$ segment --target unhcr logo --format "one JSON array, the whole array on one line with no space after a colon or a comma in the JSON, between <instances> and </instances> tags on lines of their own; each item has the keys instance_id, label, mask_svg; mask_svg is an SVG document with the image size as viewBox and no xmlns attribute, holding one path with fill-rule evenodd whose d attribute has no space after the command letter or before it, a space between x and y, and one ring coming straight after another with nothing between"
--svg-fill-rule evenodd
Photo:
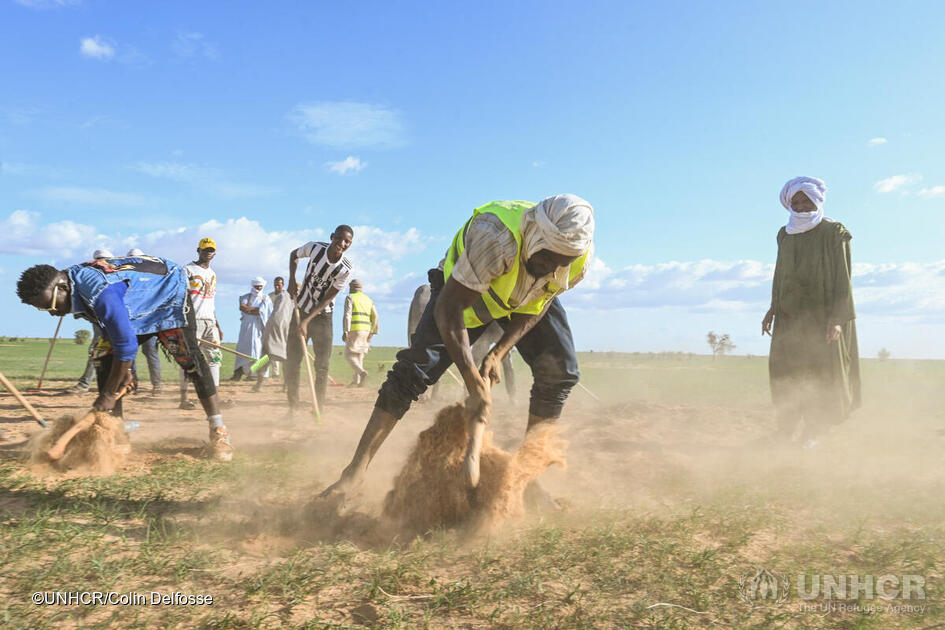
<instances>
[{"instance_id":1,"label":"unhcr logo","mask_svg":"<svg viewBox=\"0 0 945 630\"><path fill-rule=\"evenodd\" d=\"M781 604L788 598L790 587L790 581L782 575L763 568L753 573L744 575L739 582L739 593L742 600L746 603L753 606L757 604Z\"/></svg>"},{"instance_id":2,"label":"unhcr logo","mask_svg":"<svg viewBox=\"0 0 945 630\"><path fill-rule=\"evenodd\" d=\"M805 610L815 611L813 600L818 600L832 607L845 606L844 610L859 606L858 601L869 601L877 598L888 602L892 600L925 600L926 577L917 575L894 575L888 574L877 577L870 575L825 575L800 573L795 582L796 595L805 606ZM790 580L784 575L763 568L745 575L738 582L740 599L751 606L762 605L780 605L788 599L791 589ZM889 611L900 612L924 611L924 605L887 607Z\"/></svg>"}]
</instances>

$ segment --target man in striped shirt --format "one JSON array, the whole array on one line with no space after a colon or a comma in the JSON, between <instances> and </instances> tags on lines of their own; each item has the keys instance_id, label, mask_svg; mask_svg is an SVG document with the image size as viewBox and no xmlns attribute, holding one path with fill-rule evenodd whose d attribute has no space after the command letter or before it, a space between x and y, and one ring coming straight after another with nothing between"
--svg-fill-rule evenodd
<instances>
[{"instance_id":1,"label":"man in striped shirt","mask_svg":"<svg viewBox=\"0 0 945 630\"><path fill-rule=\"evenodd\" d=\"M353 242L353 229L347 225L339 225L332 234L330 243L312 241L292 251L289 260L289 281L288 292L296 301L299 313L293 317L288 334L285 378L288 401L291 411L298 406L300 364L305 354L305 350L300 339L300 331L304 337L306 348L310 338L314 349L316 381L316 394L320 407L324 404L327 390L329 364L332 348L333 327L332 323L333 301L338 292L344 288L351 276L352 265L343 255ZM300 289L296 281L296 270L300 257L309 259Z\"/></svg>"}]
</instances>

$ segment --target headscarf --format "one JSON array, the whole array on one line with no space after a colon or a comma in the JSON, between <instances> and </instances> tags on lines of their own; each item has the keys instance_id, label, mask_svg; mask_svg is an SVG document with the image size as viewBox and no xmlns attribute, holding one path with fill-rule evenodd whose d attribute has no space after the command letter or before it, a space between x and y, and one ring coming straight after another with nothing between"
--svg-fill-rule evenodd
<instances>
[{"instance_id":1,"label":"headscarf","mask_svg":"<svg viewBox=\"0 0 945 630\"><path fill-rule=\"evenodd\" d=\"M797 177L787 182L782 189L780 195L781 204L788 210L791 215L785 229L788 234L796 234L806 232L816 227L824 219L823 206L827 189L825 183L820 179L809 177ZM795 212L791 206L791 199L799 191L804 193L814 204L816 208L816 212Z\"/></svg>"},{"instance_id":2,"label":"headscarf","mask_svg":"<svg viewBox=\"0 0 945 630\"><path fill-rule=\"evenodd\" d=\"M362 284L360 280L356 279L352 279L349 284L350 291L362 291Z\"/></svg>"},{"instance_id":3,"label":"headscarf","mask_svg":"<svg viewBox=\"0 0 945 630\"><path fill-rule=\"evenodd\" d=\"M594 230L594 220L593 209L589 203L576 195L568 194L560 194L543 200L523 214L522 223L523 246L525 257L529 258L539 250L546 249L568 256L581 256L591 247Z\"/></svg>"},{"instance_id":4,"label":"headscarf","mask_svg":"<svg viewBox=\"0 0 945 630\"><path fill-rule=\"evenodd\" d=\"M262 277L257 276L257 277L253 279L251 286L254 290L255 290L257 286L261 286L262 288L260 290L265 287L266 282L265 281Z\"/></svg>"}]
</instances>

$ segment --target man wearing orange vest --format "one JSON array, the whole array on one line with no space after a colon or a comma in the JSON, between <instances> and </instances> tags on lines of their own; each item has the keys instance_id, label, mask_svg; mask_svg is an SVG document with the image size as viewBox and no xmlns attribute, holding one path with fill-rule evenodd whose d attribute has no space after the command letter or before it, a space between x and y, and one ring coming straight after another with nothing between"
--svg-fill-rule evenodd
<instances>
[{"instance_id":1,"label":"man wearing orange vest","mask_svg":"<svg viewBox=\"0 0 945 630\"><path fill-rule=\"evenodd\" d=\"M345 357L354 370L354 378L351 385L362 387L367 374L363 367L363 360L369 349L369 345L372 338L378 331L378 315L372 299L363 293L361 280L354 279L349 282L349 294L345 300L342 339L345 343Z\"/></svg>"},{"instance_id":2,"label":"man wearing orange vest","mask_svg":"<svg viewBox=\"0 0 945 630\"><path fill-rule=\"evenodd\" d=\"M515 346L534 374L527 428L559 418L565 401L579 377L576 353L564 308L556 296L576 285L583 278L591 257L594 226L593 210L589 203L575 195L561 194L535 203L523 201L495 201L475 209L471 218L458 230L441 264L443 277L442 290L435 286L408 349L402 350L381 389L371 416L352 459L337 482L324 491L321 495L345 494L359 485L367 466L391 430L418 397L455 362L470 393L466 403L470 433L464 465L467 485L476 488L479 478L479 457L485 425L491 413L491 385L499 381L501 360ZM474 362L470 346L493 320L505 331L478 367Z\"/></svg>"}]
</instances>

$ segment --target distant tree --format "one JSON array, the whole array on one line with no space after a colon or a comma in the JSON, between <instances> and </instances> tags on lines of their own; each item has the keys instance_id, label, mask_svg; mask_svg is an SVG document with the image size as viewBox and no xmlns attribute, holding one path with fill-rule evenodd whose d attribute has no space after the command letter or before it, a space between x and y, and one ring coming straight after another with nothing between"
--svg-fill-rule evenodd
<instances>
[{"instance_id":1,"label":"distant tree","mask_svg":"<svg viewBox=\"0 0 945 630\"><path fill-rule=\"evenodd\" d=\"M881 348L878 352L877 357L879 361L885 361L891 357L891 352L885 348Z\"/></svg>"},{"instance_id":2,"label":"distant tree","mask_svg":"<svg viewBox=\"0 0 945 630\"><path fill-rule=\"evenodd\" d=\"M731 340L728 334L717 335L714 331L710 331L707 335L707 341L712 350L713 356L713 360L718 356L723 355L735 349L736 345Z\"/></svg>"},{"instance_id":3,"label":"distant tree","mask_svg":"<svg viewBox=\"0 0 945 630\"><path fill-rule=\"evenodd\" d=\"M90 341L91 337L91 333L89 330L81 329L76 331L75 332L75 343L79 345L85 345Z\"/></svg>"}]
</instances>

